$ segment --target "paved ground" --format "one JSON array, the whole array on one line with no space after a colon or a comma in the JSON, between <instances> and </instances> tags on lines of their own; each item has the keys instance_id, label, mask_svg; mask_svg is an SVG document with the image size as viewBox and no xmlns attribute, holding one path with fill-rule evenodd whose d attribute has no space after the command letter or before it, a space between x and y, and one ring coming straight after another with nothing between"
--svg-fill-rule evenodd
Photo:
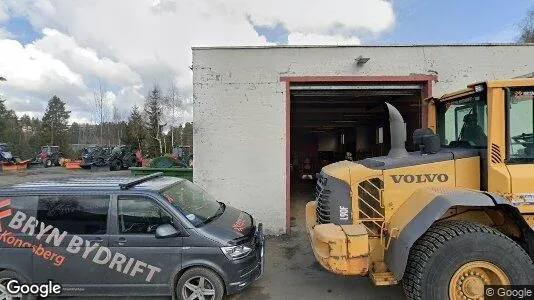
<instances>
[{"instance_id":1,"label":"paved ground","mask_svg":"<svg viewBox=\"0 0 534 300\"><path fill-rule=\"evenodd\" d=\"M308 238L304 229L305 219L304 210L305 204L311 197L310 193L296 192L292 195L292 235L267 238L266 248L266 269L263 277L243 293L229 297L227 299L236 300L253 299L257 300L278 299L351 299L357 298L370 299L404 299L401 287L399 285L391 287L374 287L368 277L344 277L327 272L316 262L309 246ZM76 176L112 176L117 175L121 176L128 175L129 171L109 172L93 172L85 170L68 171L61 168L52 168L48 169L31 169L21 173L6 175L0 175L0 185L7 185L19 182L61 178Z\"/></svg>"},{"instance_id":2,"label":"paved ground","mask_svg":"<svg viewBox=\"0 0 534 300\"><path fill-rule=\"evenodd\" d=\"M316 262L309 244L308 236L305 231L305 204L312 196L308 193L296 193L292 194L292 232L290 236L273 237L267 241L266 258L266 270L263 278L258 281L249 289L241 294L231 297L231 299L255 299L259 300L268 299L355 299L360 297L364 299L404 299L402 290L399 285L391 287L375 287L368 277L355 277L339 276L326 271Z\"/></svg>"}]
</instances>

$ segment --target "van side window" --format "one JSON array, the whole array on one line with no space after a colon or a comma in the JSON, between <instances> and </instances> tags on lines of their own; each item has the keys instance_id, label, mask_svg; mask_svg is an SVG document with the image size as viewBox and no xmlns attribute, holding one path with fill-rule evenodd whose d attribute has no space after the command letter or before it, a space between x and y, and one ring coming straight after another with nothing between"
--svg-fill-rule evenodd
<instances>
[{"instance_id":1,"label":"van side window","mask_svg":"<svg viewBox=\"0 0 534 300\"><path fill-rule=\"evenodd\" d=\"M40 196L38 204L37 220L53 226L70 234L90 235L91 234L105 234L107 229L107 222L110 199L110 196L80 195L61 195L59 196L56 195L52 196Z\"/></svg>"},{"instance_id":2,"label":"van side window","mask_svg":"<svg viewBox=\"0 0 534 300\"><path fill-rule=\"evenodd\" d=\"M124 234L155 234L157 226L164 224L172 224L172 218L151 199L143 197L119 197L118 202L118 211L119 233Z\"/></svg>"},{"instance_id":3,"label":"van side window","mask_svg":"<svg viewBox=\"0 0 534 300\"><path fill-rule=\"evenodd\" d=\"M0 196L0 203L7 206L0 206L0 211L4 211L10 208L13 214L18 211L22 212L27 215L27 217L31 216L35 217L37 209L37 202L38 196L27 196L26 195L22 196L11 197L5 196Z\"/></svg>"}]
</instances>

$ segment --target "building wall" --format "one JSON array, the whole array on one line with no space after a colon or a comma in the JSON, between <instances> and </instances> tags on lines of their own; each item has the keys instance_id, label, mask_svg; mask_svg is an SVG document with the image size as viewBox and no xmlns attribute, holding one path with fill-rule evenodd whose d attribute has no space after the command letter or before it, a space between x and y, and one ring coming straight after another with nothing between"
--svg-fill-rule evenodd
<instances>
[{"instance_id":1,"label":"building wall","mask_svg":"<svg viewBox=\"0 0 534 300\"><path fill-rule=\"evenodd\" d=\"M225 202L251 213L264 224L268 233L277 234L286 232L286 174L286 161L285 84L279 80L283 76L369 76L373 75L402 76L419 74L439 76L433 87L433 94L437 95L464 88L467 84L484 80L510 78L533 72L534 45L472 45L468 46L424 46L296 47L206 48L193 48L193 57L195 181ZM357 66L353 60L360 55L371 59L362 66Z\"/></svg>"}]
</instances>

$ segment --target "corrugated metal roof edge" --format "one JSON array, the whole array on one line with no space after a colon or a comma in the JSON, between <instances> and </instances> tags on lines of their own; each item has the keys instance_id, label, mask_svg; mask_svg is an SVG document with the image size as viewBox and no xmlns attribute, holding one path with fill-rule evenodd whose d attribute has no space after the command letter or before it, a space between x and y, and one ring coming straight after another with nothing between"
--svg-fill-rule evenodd
<instances>
[{"instance_id":1,"label":"corrugated metal roof edge","mask_svg":"<svg viewBox=\"0 0 534 300\"><path fill-rule=\"evenodd\" d=\"M312 48L388 48L421 47L472 47L505 46L528 47L534 47L534 43L474 43L472 44L411 44L385 45L381 44L375 45L275 45L253 46L194 46L190 48L193 50L204 50L227 49L271 49Z\"/></svg>"}]
</instances>

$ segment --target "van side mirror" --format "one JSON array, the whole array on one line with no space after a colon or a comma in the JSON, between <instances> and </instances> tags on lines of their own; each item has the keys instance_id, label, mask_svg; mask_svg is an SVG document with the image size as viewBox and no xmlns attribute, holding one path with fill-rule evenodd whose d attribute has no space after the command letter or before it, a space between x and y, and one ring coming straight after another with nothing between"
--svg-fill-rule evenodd
<instances>
[{"instance_id":1,"label":"van side mirror","mask_svg":"<svg viewBox=\"0 0 534 300\"><path fill-rule=\"evenodd\" d=\"M158 226L156 229L155 237L159 239L165 238L176 237L180 235L180 233L175 227L170 224L165 224Z\"/></svg>"}]
</instances>

